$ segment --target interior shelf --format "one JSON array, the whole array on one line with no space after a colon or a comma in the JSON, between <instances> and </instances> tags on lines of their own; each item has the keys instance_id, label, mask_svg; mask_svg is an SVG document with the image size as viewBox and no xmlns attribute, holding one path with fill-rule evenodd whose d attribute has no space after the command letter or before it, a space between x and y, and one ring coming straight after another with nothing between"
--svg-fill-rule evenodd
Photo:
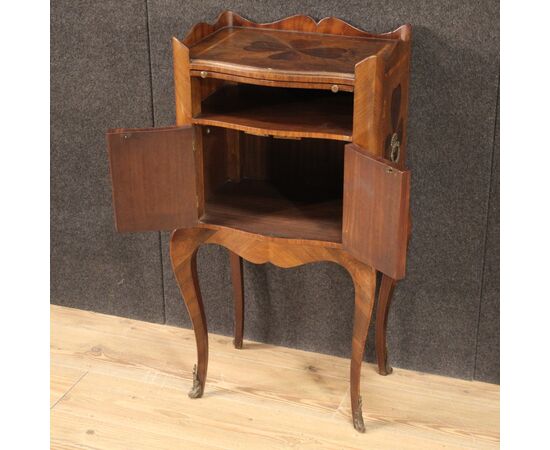
<instances>
[{"instance_id":1,"label":"interior shelf","mask_svg":"<svg viewBox=\"0 0 550 450\"><path fill-rule=\"evenodd\" d=\"M279 237L336 242L340 243L342 239L342 197L330 198L317 191L306 192L302 190L299 198L292 197L290 189L283 192L274 185L266 181L250 180L243 180L239 182L227 182L217 190L205 204L205 212L200 222L231 227L254 233Z\"/></svg>"},{"instance_id":2,"label":"interior shelf","mask_svg":"<svg viewBox=\"0 0 550 450\"><path fill-rule=\"evenodd\" d=\"M202 101L201 113L192 119L194 124L217 126L239 130L254 134L283 137L312 138L321 138L345 141L352 141L353 95L347 92L333 93L329 91L306 89L278 88L238 84L240 85L226 85Z\"/></svg>"}]
</instances>

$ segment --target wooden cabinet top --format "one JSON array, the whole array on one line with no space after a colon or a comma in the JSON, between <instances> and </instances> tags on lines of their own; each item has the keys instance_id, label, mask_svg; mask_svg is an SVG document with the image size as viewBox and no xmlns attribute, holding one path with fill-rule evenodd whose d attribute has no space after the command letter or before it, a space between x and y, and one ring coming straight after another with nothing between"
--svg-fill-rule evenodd
<instances>
[{"instance_id":1,"label":"wooden cabinet top","mask_svg":"<svg viewBox=\"0 0 550 450\"><path fill-rule=\"evenodd\" d=\"M393 66L400 57L399 44L409 39L410 27L405 25L391 33L375 34L360 30L338 18L327 18L318 22L307 16L293 16L274 23L260 24L247 20L232 12L223 12L214 24L201 23L196 25L182 42L189 49L190 69L195 77L201 74L219 78L242 77L264 80L303 83L335 83L343 90L353 90L356 65L373 56L381 58L388 69Z\"/></svg>"},{"instance_id":2,"label":"wooden cabinet top","mask_svg":"<svg viewBox=\"0 0 550 450\"><path fill-rule=\"evenodd\" d=\"M343 83L351 84L354 79L354 70L355 64L372 55L380 55L386 59L392 52L396 45L395 41L385 39L352 37L278 30L266 30L238 27L231 27L221 29L190 48L191 69L224 71L232 68L244 70L249 69L264 73L265 78L272 78L274 73L310 77L329 75Z\"/></svg>"}]
</instances>

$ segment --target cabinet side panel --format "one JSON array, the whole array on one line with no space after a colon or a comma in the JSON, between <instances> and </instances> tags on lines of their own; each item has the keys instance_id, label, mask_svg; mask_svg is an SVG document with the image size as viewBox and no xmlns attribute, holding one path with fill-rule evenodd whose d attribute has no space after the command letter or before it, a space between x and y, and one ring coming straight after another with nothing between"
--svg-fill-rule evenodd
<instances>
[{"instance_id":1,"label":"cabinet side panel","mask_svg":"<svg viewBox=\"0 0 550 450\"><path fill-rule=\"evenodd\" d=\"M113 192L113 202L117 231L149 231L168 230L195 225L197 221L197 207L193 145L193 129L190 127L153 130L118 130L107 134Z\"/></svg>"},{"instance_id":2,"label":"cabinet side panel","mask_svg":"<svg viewBox=\"0 0 550 450\"><path fill-rule=\"evenodd\" d=\"M353 133L352 142L363 147L371 154L381 156L383 155L383 133L381 125L382 120L384 89L384 63L381 58L373 56L368 58L357 65L355 69L355 85L354 100L353 123Z\"/></svg>"},{"instance_id":3,"label":"cabinet side panel","mask_svg":"<svg viewBox=\"0 0 550 450\"><path fill-rule=\"evenodd\" d=\"M407 128L408 120L409 82L410 58L410 40L400 42L399 50L396 62L384 77L384 98L383 119L382 121L384 157L395 162L401 167L405 168L406 162ZM397 138L397 147L393 145L392 138Z\"/></svg>"},{"instance_id":4,"label":"cabinet side panel","mask_svg":"<svg viewBox=\"0 0 550 450\"><path fill-rule=\"evenodd\" d=\"M345 248L358 259L395 279L403 278L405 274L409 205L410 172L400 170L380 160L359 152L356 146L348 145L345 151L345 170L343 232L343 243Z\"/></svg>"},{"instance_id":5,"label":"cabinet side panel","mask_svg":"<svg viewBox=\"0 0 550 450\"><path fill-rule=\"evenodd\" d=\"M190 124L193 110L193 102L191 88L191 81L189 67L189 49L181 43L178 39L172 37L172 46L174 89L176 110L176 124L181 126Z\"/></svg>"}]
</instances>

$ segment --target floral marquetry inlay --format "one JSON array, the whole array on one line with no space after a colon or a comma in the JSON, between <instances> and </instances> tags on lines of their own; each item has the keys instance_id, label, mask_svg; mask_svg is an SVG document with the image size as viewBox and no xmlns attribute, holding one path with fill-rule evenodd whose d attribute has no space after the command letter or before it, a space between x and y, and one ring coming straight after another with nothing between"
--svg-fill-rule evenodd
<instances>
[{"instance_id":1,"label":"floral marquetry inlay","mask_svg":"<svg viewBox=\"0 0 550 450\"><path fill-rule=\"evenodd\" d=\"M213 24L202 23L197 25L181 43L189 49L190 70L237 75L243 75L254 78L277 80L283 76L294 81L311 82L311 77L315 77L319 82L353 85L356 65L370 57L378 57L385 61L390 61L397 53L398 44L401 38L402 28L391 33L381 34L374 34L362 31L338 19L328 18L317 22L306 16L296 16L268 24L256 24L234 14L225 13ZM310 77L309 81L298 77Z\"/></svg>"},{"instance_id":2,"label":"floral marquetry inlay","mask_svg":"<svg viewBox=\"0 0 550 450\"><path fill-rule=\"evenodd\" d=\"M252 52L259 52L270 53L268 57L272 59L282 59L291 60L299 58L300 53L319 58L339 58L346 54L348 50L344 48L332 47L323 47L321 40L313 40L298 39L285 42L273 40L264 40L254 41L243 49Z\"/></svg>"}]
</instances>

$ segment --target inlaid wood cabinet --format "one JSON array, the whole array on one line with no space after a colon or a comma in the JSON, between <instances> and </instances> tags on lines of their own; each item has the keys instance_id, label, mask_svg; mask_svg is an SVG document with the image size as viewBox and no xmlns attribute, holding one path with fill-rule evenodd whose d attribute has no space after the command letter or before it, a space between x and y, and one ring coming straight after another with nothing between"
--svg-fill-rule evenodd
<instances>
[{"instance_id":1,"label":"inlaid wood cabinet","mask_svg":"<svg viewBox=\"0 0 550 450\"><path fill-rule=\"evenodd\" d=\"M350 271L356 291L351 373L351 395L354 426L364 432L359 385L361 363L374 300L377 271L382 273L376 325L376 348L380 374L389 374L385 342L387 314L395 282L404 277L407 245L410 232L409 201L410 174L405 165L411 27L407 24L388 34L370 34L333 17L317 22L307 16L294 16L269 24L254 23L231 12L223 12L214 24L197 24L183 40L173 39L176 124L167 128L113 129L107 133L116 228L121 232L173 230L170 247L173 269L195 329L198 357L191 397L202 396L208 364L208 346L206 320L196 273L196 250L202 243L217 243L230 251L235 307L235 347L242 348L244 307L241 257L254 263L271 262L285 268L316 261L335 261Z\"/></svg>"}]
</instances>

